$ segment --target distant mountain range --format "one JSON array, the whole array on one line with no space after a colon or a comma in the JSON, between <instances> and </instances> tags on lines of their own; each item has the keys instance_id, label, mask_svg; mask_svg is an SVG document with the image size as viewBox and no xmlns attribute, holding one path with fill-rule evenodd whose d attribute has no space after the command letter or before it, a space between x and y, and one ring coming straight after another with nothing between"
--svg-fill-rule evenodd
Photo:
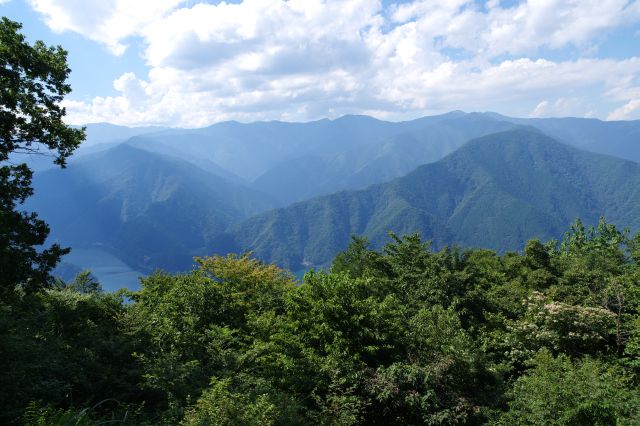
<instances>
[{"instance_id":1,"label":"distant mountain range","mask_svg":"<svg viewBox=\"0 0 640 426\"><path fill-rule=\"evenodd\" d=\"M81 146L77 149L69 160L74 161L83 156L110 148L131 138L140 135L161 132L169 129L165 127L139 127L131 128L105 123L94 123L85 126L86 137ZM37 154L13 153L11 159L14 162L24 162L28 163L31 169L38 172L56 168L58 167L52 161L53 154L48 155L47 150ZM82 126L72 126L78 128Z\"/></svg>"},{"instance_id":2,"label":"distant mountain range","mask_svg":"<svg viewBox=\"0 0 640 426\"><path fill-rule=\"evenodd\" d=\"M251 123L225 122L201 129L171 129L163 131L156 128L141 129L129 143L139 148L180 158L219 176L249 185L273 198L280 206L345 189L363 189L370 185L404 175L420 165L437 161L461 146L470 139L521 126L534 127L563 142L578 148L640 162L640 125L637 121L605 122L593 119L568 118L564 119L524 119L512 118L493 113L467 113L455 111L450 113L402 122L387 122L364 116L346 116L333 120L323 120L306 123L264 122ZM89 126L92 141L98 139L99 128ZM125 134L109 128L109 135Z\"/></svg>"},{"instance_id":3,"label":"distant mountain range","mask_svg":"<svg viewBox=\"0 0 640 426\"><path fill-rule=\"evenodd\" d=\"M419 232L426 238L432 239L437 247L450 244L491 248L503 251L521 249L526 240L537 237L543 240L559 237L577 217L594 224L600 215L605 215L612 222L638 230L640 225L640 165L633 162L579 150L560 143L536 130L516 129L474 139L452 154L437 162L420 167L403 177L359 191L343 191L261 214L231 227L226 238L235 242L235 246L228 246L223 251L252 250L258 257L296 270L311 266L325 266L340 251L346 248L351 234L367 236L377 247L386 241L388 230L401 234Z\"/></svg>"},{"instance_id":4,"label":"distant mountain range","mask_svg":"<svg viewBox=\"0 0 640 426\"><path fill-rule=\"evenodd\" d=\"M138 270L149 271L156 267L173 270L190 268L193 255L249 249L261 257L295 269L325 264L346 245L351 233L366 235L379 245L390 229L399 233L419 231L439 245L451 243L515 250L528 237L557 237L576 216L594 222L601 213L620 224L637 227L636 164L622 159L640 161L640 121L613 122L585 119L517 119L490 113L455 112L398 123L387 122L360 115L305 123L264 122L244 124L230 121L201 129L125 128L104 124L88 126L89 143L80 149L67 170L41 168L34 178L35 194L25 208L34 209L52 226L51 238L73 247L101 247ZM620 158L600 156L591 153L609 154Z\"/></svg>"}]
</instances>

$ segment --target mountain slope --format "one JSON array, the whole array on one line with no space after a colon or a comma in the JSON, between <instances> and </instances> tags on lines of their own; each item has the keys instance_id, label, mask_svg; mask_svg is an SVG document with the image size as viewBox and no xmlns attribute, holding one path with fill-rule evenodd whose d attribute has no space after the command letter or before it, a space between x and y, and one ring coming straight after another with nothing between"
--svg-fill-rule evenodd
<instances>
[{"instance_id":1,"label":"mountain slope","mask_svg":"<svg viewBox=\"0 0 640 426\"><path fill-rule=\"evenodd\" d=\"M67 170L51 170L37 174L34 179L35 195L29 201L25 209L37 211L52 228L51 238L73 247L86 247L97 246L107 249L131 266L145 270L157 267L173 270L190 267L193 256L207 253L209 241L232 223L273 206L271 201L264 195L201 170L186 162L137 149L126 144L122 144L108 150L81 159L71 164Z\"/></svg>"},{"instance_id":2,"label":"mountain slope","mask_svg":"<svg viewBox=\"0 0 640 426\"><path fill-rule=\"evenodd\" d=\"M577 148L630 160L640 163L640 120L622 121L602 121L597 119L575 118L540 118L524 119L507 117L490 113L489 116L504 121L531 126L562 142L569 144Z\"/></svg>"},{"instance_id":3,"label":"mountain slope","mask_svg":"<svg viewBox=\"0 0 640 426\"><path fill-rule=\"evenodd\" d=\"M292 123L275 121L248 123L228 122L218 123L207 128L186 130L179 129L143 136L132 143L137 147L152 151L157 151L171 149L174 154L181 153L187 159L197 158L211 161L232 173L246 180L251 181L282 161L310 155L332 156L343 151L369 145L381 138L394 133L394 123L386 122L363 116L346 116L335 120L323 120L305 123Z\"/></svg>"},{"instance_id":4,"label":"mountain slope","mask_svg":"<svg viewBox=\"0 0 640 426\"><path fill-rule=\"evenodd\" d=\"M284 205L294 202L346 189L360 189L404 175L420 165L438 160L461 146L470 139L504 130L515 128L515 124L479 115L459 113L451 113L444 116L430 117L409 122L389 123L392 134L380 135L375 139L352 148L349 141L344 142L343 151L333 156L306 156L284 161L257 178L253 183L253 187L273 197L281 200Z\"/></svg>"},{"instance_id":5,"label":"mountain slope","mask_svg":"<svg viewBox=\"0 0 640 426\"><path fill-rule=\"evenodd\" d=\"M82 156L107 149L115 145L123 142L132 137L140 135L153 133L168 130L164 127L131 127L119 126L106 123L95 123L85 125L86 137L78 149L74 151L73 157L69 158L69 161L73 161ZM12 153L11 157L11 161L15 163L27 163L31 169L36 172L57 168L52 160L56 153L48 150L43 146L39 146L40 152L36 153ZM78 128L81 126L73 126L72 127Z\"/></svg>"},{"instance_id":6,"label":"mountain slope","mask_svg":"<svg viewBox=\"0 0 640 426\"><path fill-rule=\"evenodd\" d=\"M360 191L345 191L258 215L230 228L226 239L234 244L220 248L239 250L251 249L261 258L296 270L309 265L324 265L347 245L351 234L366 235L377 246L384 242L388 231L403 233L420 231L426 238L432 238L436 246L455 244L493 248L502 250L517 249L528 239L536 236L543 239L558 237L576 217L580 217L588 223L594 223L602 213L612 222L637 229L640 225L640 164L578 150L558 142L535 130L517 129L475 139L441 161L419 167L404 177Z\"/></svg>"},{"instance_id":7,"label":"mountain slope","mask_svg":"<svg viewBox=\"0 0 640 426\"><path fill-rule=\"evenodd\" d=\"M575 118L557 119L523 119L507 117L492 113L467 113L455 111L450 113L402 122L387 122L364 116L346 116L333 120L323 120L305 123L269 122L244 123L232 122L219 123L203 129L175 129L142 135L129 142L140 148L181 158L220 176L240 182L251 182L254 188L278 200L281 206L346 189L360 189L404 175L420 165L437 161L461 146L470 139L522 126L532 126L563 142L578 148L640 162L640 122L604 122L599 120Z\"/></svg>"},{"instance_id":8,"label":"mountain slope","mask_svg":"<svg viewBox=\"0 0 640 426\"><path fill-rule=\"evenodd\" d=\"M91 123L86 125L86 139L83 143L83 147L98 145L108 143L113 143L119 141L124 141L132 137L147 134L158 133L169 129L166 127L151 126L145 127L133 127L119 126L108 123Z\"/></svg>"}]
</instances>

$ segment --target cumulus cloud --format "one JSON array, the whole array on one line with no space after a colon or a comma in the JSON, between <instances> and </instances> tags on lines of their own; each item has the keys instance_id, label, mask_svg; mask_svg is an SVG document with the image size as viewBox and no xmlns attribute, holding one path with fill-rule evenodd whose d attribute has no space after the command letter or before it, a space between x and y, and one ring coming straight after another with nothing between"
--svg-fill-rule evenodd
<instances>
[{"instance_id":1,"label":"cumulus cloud","mask_svg":"<svg viewBox=\"0 0 640 426\"><path fill-rule=\"evenodd\" d=\"M248 120L271 119L303 120L349 113L369 113L388 118L465 108L538 116L593 113L581 99L581 91L589 91L625 105L612 112L609 117L633 116L638 111L628 90L639 86L640 58L598 59L592 55L600 37L613 28L640 23L640 0L564 0L526 1L508 8L495 1L480 4L471 0L455 0L440 2L418 0L384 8L379 0L286 0L246 0L241 3L181 5L179 0L118 0L72 5L80 0L30 0L54 29L76 31L105 45L115 54L122 52L130 35L142 37L149 72L147 76L123 75L114 84L119 96L96 98L90 102L68 102L67 107L72 121L109 121L124 124L165 124L195 127L226 119ZM541 52L568 48L586 52L577 59L541 59ZM516 105L523 105L519 111L509 111Z\"/></svg>"},{"instance_id":2,"label":"cumulus cloud","mask_svg":"<svg viewBox=\"0 0 640 426\"><path fill-rule=\"evenodd\" d=\"M441 37L443 45L465 49L491 57L502 54L519 54L535 52L542 47L559 48L569 45L582 46L590 44L594 37L606 30L620 25L636 22L640 17L640 5L637 1L619 0L563 0L525 1L513 7L502 7L498 1L489 1L484 7L472 1L458 0L435 2L428 0L420 0L394 7L392 17L396 22L403 23L413 20L418 23L422 34L428 37Z\"/></svg>"},{"instance_id":3,"label":"cumulus cloud","mask_svg":"<svg viewBox=\"0 0 640 426\"><path fill-rule=\"evenodd\" d=\"M44 16L46 24L55 32L74 31L92 40L102 43L115 55L122 55L128 46L123 42L130 36L139 34L145 26L164 16L179 5L184 0L103 0L97 1L75 0L27 0L31 7Z\"/></svg>"},{"instance_id":4,"label":"cumulus cloud","mask_svg":"<svg viewBox=\"0 0 640 426\"><path fill-rule=\"evenodd\" d=\"M529 113L529 117L535 118L546 117L562 117L573 116L592 117L594 114L592 107L584 97L569 98L561 97L554 101L544 100L538 103L533 110Z\"/></svg>"},{"instance_id":5,"label":"cumulus cloud","mask_svg":"<svg viewBox=\"0 0 640 426\"><path fill-rule=\"evenodd\" d=\"M609 114L607 118L609 120L626 120L632 118L632 113L640 111L640 98L631 100L627 103L619 108L616 109Z\"/></svg>"}]
</instances>

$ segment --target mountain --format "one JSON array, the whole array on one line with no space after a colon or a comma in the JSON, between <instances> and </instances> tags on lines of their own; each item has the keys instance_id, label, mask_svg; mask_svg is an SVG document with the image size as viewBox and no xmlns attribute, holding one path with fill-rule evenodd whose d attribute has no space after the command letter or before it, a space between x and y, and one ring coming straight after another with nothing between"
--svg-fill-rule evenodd
<instances>
[{"instance_id":1,"label":"mountain","mask_svg":"<svg viewBox=\"0 0 640 426\"><path fill-rule=\"evenodd\" d=\"M560 237L574 219L580 217L587 223L595 223L601 214L614 223L636 229L640 228L640 164L580 150L558 142L536 130L522 128L489 135L473 140L440 161L421 166L403 177L359 191L343 191L261 214L232 226L219 246L222 251L251 249L259 258L296 270L309 266L323 266L346 247L352 234L367 236L376 247L385 242L388 230L400 234L418 232L434 241L436 247L452 244L510 250L520 249L526 240L535 237L546 239Z\"/></svg>"},{"instance_id":2,"label":"mountain","mask_svg":"<svg viewBox=\"0 0 640 426\"><path fill-rule=\"evenodd\" d=\"M173 155L182 155L187 160L195 158L209 160L245 180L251 181L283 161L306 156L334 156L342 152L371 145L381 138L394 134L395 123L386 122L363 116L346 116L336 120L322 120L305 123L292 123L275 121L248 123L228 122L218 123L207 128L186 130L180 129L170 130L138 138L132 142L133 146L156 152L170 150Z\"/></svg>"},{"instance_id":3,"label":"mountain","mask_svg":"<svg viewBox=\"0 0 640 426\"><path fill-rule=\"evenodd\" d=\"M333 156L307 156L284 161L256 179L253 184L254 188L282 201L283 205L321 195L325 195L344 189L359 189L404 175L418 166L438 160L458 148L470 139L481 136L516 127L514 124L479 115L459 113L451 113L444 116L430 117L409 122L391 123L392 133L351 150L346 150ZM348 142L343 145L348 148Z\"/></svg>"},{"instance_id":4,"label":"mountain","mask_svg":"<svg viewBox=\"0 0 640 426\"><path fill-rule=\"evenodd\" d=\"M443 115L427 117L405 122L387 122L364 116L346 116L333 120L323 120L305 123L269 122L246 123L230 122L219 123L203 129L175 129L143 135L130 139L128 143L139 148L180 158L218 175L237 182L251 182L253 187L279 201L281 205L340 190L361 188L403 175L419 165L437 160L456 149L471 138L516 127L516 124L481 115L454 112Z\"/></svg>"},{"instance_id":5,"label":"mountain","mask_svg":"<svg viewBox=\"0 0 640 426\"><path fill-rule=\"evenodd\" d=\"M180 158L221 177L242 184L249 185L277 200L280 206L345 189L360 189L404 175L420 165L436 161L457 149L470 139L522 126L535 127L558 140L578 148L640 162L640 121L620 122L605 122L593 119L568 118L564 119L522 119L503 116L493 113L467 113L455 111L450 113L401 122L387 122L364 116L344 116L334 120L322 120L305 123L292 123L275 121L250 123L224 122L201 129L172 129L141 134L127 142L139 148Z\"/></svg>"},{"instance_id":6,"label":"mountain","mask_svg":"<svg viewBox=\"0 0 640 426\"><path fill-rule=\"evenodd\" d=\"M593 152L609 155L638 162L640 162L640 120L626 121L602 121L597 119L575 118L543 118L523 119L507 117L496 114L489 114L494 118L514 123L527 125L537 128L550 136L575 147Z\"/></svg>"},{"instance_id":7,"label":"mountain","mask_svg":"<svg viewBox=\"0 0 640 426\"><path fill-rule=\"evenodd\" d=\"M385 221L397 210L408 216L407 201L390 192L387 210L379 213L378 198L358 198L355 202L347 192L346 206L332 206L330 210L350 212L351 203L360 203L354 224L344 224L339 217L331 219L337 228L318 222L325 227L319 235L332 235L330 245L315 239L308 230L298 229L276 238L270 224L256 223L254 231L229 236L230 241L219 241L219 233L229 226L267 209L311 199L310 208L323 211L316 197L346 190L361 190L406 175L419 166L440 160L474 138L527 126L536 128L566 144L588 150L639 161L638 138L640 122L608 122L586 119L517 119L490 113L454 112L402 122L388 122L364 116L348 116L305 123L267 122L248 123L226 122L200 129L127 128L105 124L88 125L89 141L71 158L69 170L43 170L51 165L51 159L38 157L29 164L44 163L36 175L37 195L31 202L51 224L53 238L93 255L99 246L137 270L147 271L156 266L172 270L190 266L192 254L210 252L215 245L221 248L259 247L268 257L292 264L323 264L344 244L343 233L366 233L379 243L388 229L403 229ZM447 212L436 212L406 225L406 229L424 229L439 243L457 242L485 245L484 241L469 235L458 236ZM164 201L157 198L158 187L170 188L169 182L180 182ZM300 257L291 261L288 244L273 242L279 239L283 242L293 238ZM295 216L287 227L297 224Z\"/></svg>"},{"instance_id":8,"label":"mountain","mask_svg":"<svg viewBox=\"0 0 640 426\"><path fill-rule=\"evenodd\" d=\"M95 123L85 125L86 137L84 141L68 161L74 161L82 156L87 155L107 149L125 141L130 138L141 135L164 131L167 127L133 127L119 126L107 123ZM37 172L56 168L57 167L53 162L54 154L50 152L42 147L42 152L34 154L28 153L13 153L10 160L15 163L27 163L32 170ZM72 126L78 128L82 126Z\"/></svg>"},{"instance_id":9,"label":"mountain","mask_svg":"<svg viewBox=\"0 0 640 426\"><path fill-rule=\"evenodd\" d=\"M130 127L114 125L109 123L91 123L86 125L86 139L83 144L83 147L98 145L108 143L120 142L139 135L156 133L168 130L167 127L154 126L138 127Z\"/></svg>"},{"instance_id":10,"label":"mountain","mask_svg":"<svg viewBox=\"0 0 640 426\"><path fill-rule=\"evenodd\" d=\"M248 181L229 171L210 159L211 156L201 152L192 152L184 147L187 145L198 145L199 141L199 137L195 135L190 136L186 141L181 141L181 137L171 138L169 143L159 143L158 140L148 136L140 135L131 138L127 140L127 144L143 150L163 155L172 157L189 162L201 169L235 183L247 186L251 184ZM163 140L163 135L159 140Z\"/></svg>"},{"instance_id":11,"label":"mountain","mask_svg":"<svg viewBox=\"0 0 640 426\"><path fill-rule=\"evenodd\" d=\"M112 253L134 268L149 271L157 266L174 271L192 266L192 256L210 253L209 242L232 223L272 207L273 203L267 196L204 171L184 161L138 149L125 143L77 160L65 170L50 170L34 175L35 194L24 208L36 211L51 227L51 239L76 248L98 247Z\"/></svg>"}]
</instances>

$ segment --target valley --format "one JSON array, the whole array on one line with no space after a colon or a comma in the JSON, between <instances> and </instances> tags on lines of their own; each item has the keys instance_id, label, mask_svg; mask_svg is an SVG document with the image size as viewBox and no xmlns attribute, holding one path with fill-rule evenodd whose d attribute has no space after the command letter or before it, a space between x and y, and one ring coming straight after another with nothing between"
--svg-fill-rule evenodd
<instances>
[{"instance_id":1,"label":"valley","mask_svg":"<svg viewBox=\"0 0 640 426\"><path fill-rule=\"evenodd\" d=\"M173 271L191 270L194 256L250 251L261 259L295 270L326 267L336 254L345 249L352 235L366 236L376 248L388 241L388 231L400 234L419 232L437 248L447 245L518 250L528 238L559 239L570 222L579 217L591 225L603 215L620 226L638 229L638 171L636 165L639 122L608 122L584 119L515 119L491 113L456 112L404 122L385 122L361 115L306 123L264 122L242 124L231 122L193 130L147 128L131 129L89 125L90 141L66 170L39 170L34 178L35 196L26 204L52 226L50 240L72 247L102 246L133 270L149 273L157 268ZM89 263L77 260L70 263L81 269L90 268Z\"/></svg>"}]
</instances>

